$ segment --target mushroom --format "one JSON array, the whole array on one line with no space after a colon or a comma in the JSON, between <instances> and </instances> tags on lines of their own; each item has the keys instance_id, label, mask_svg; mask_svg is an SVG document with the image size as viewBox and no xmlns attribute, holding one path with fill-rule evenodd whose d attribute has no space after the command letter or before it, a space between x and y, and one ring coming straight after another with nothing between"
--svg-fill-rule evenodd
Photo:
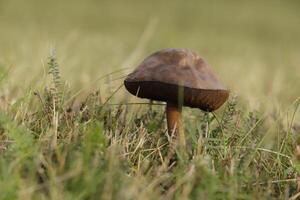
<instances>
[{"instance_id":1,"label":"mushroom","mask_svg":"<svg viewBox=\"0 0 300 200\"><path fill-rule=\"evenodd\" d=\"M229 93L217 78L206 61L198 55L188 49L182 49L170 48L168 49L164 49L154 53L148 57L131 73L127 77L124 82L126 89L132 94L141 98L146 98L152 100L162 101L166 102L166 112L168 132L171 133L175 133L182 129L182 125L181 116L182 106L186 106L194 108L198 108L204 111L210 112L217 109L228 99Z\"/></svg>"}]
</instances>

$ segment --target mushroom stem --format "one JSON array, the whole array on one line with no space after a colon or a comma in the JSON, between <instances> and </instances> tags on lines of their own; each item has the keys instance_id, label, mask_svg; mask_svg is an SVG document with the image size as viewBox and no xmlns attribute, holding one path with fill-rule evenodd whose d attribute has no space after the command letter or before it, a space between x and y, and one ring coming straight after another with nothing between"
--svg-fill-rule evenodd
<instances>
[{"instance_id":1,"label":"mushroom stem","mask_svg":"<svg viewBox=\"0 0 300 200\"><path fill-rule=\"evenodd\" d=\"M177 138L179 135L179 145L181 146L185 146L185 139L183 129L182 121L181 117L182 107L183 106L175 104L168 102L167 101L166 110L167 124L168 128L168 132L171 136L172 135L174 134Z\"/></svg>"}]
</instances>

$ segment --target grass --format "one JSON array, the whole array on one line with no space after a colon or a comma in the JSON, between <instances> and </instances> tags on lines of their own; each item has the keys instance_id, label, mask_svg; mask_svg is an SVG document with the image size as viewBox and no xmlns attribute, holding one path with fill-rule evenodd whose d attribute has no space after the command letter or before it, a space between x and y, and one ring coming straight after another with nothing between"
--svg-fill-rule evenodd
<instances>
[{"instance_id":1,"label":"grass","mask_svg":"<svg viewBox=\"0 0 300 200\"><path fill-rule=\"evenodd\" d=\"M255 199L297 199L300 195L299 184L300 162L299 83L299 18L299 3L295 1L284 2L279 0L251 1L154 1L149 2L135 1L69 1L45 2L34 0L23 2L16 0L0 1L0 189L0 199ZM216 113L205 113L197 109L183 108L185 131L186 149L179 149L175 138L167 134L166 127L164 104L160 102L149 102L130 96L122 85L123 78L146 56L157 49L174 46L191 48L205 56L231 92L230 100ZM48 52L52 46L56 46L57 54Z\"/></svg>"}]
</instances>

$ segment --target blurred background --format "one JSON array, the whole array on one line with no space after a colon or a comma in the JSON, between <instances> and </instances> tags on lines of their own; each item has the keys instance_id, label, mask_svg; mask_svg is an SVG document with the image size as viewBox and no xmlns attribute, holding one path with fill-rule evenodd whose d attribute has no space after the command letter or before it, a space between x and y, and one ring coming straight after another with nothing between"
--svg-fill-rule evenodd
<instances>
[{"instance_id":1,"label":"blurred background","mask_svg":"<svg viewBox=\"0 0 300 200\"><path fill-rule=\"evenodd\" d=\"M244 103L252 109L259 109L266 106L290 106L300 93L300 1L296 0L225 0L187 0L154 0L150 1L134 0L98 0L54 0L50 1L36 0L0 0L0 74L4 74L1 86L0 95L11 99L22 96L29 90L39 89L44 86L44 77L47 73L47 59L50 49L55 47L63 79L74 93L83 88L100 88L104 90L108 85L113 89L122 84L122 77L129 73L149 54L162 48L175 47L190 48L204 57L211 65L222 81L232 92L237 94ZM114 71L108 80L99 78ZM126 93L124 88L117 93L123 97Z\"/></svg>"}]
</instances>

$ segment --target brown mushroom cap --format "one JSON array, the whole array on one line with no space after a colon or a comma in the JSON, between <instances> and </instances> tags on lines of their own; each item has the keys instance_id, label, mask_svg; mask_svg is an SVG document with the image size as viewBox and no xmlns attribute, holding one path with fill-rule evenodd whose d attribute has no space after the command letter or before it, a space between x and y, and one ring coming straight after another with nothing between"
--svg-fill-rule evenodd
<instances>
[{"instance_id":1,"label":"brown mushroom cap","mask_svg":"<svg viewBox=\"0 0 300 200\"><path fill-rule=\"evenodd\" d=\"M126 89L132 94L142 98L146 98L154 100L169 102L195 108L199 108L205 111L212 111L217 109L227 100L229 93L219 81L212 71L207 62L198 55L187 49L164 49L151 55L142 62L132 73L128 75L124 82Z\"/></svg>"}]
</instances>

